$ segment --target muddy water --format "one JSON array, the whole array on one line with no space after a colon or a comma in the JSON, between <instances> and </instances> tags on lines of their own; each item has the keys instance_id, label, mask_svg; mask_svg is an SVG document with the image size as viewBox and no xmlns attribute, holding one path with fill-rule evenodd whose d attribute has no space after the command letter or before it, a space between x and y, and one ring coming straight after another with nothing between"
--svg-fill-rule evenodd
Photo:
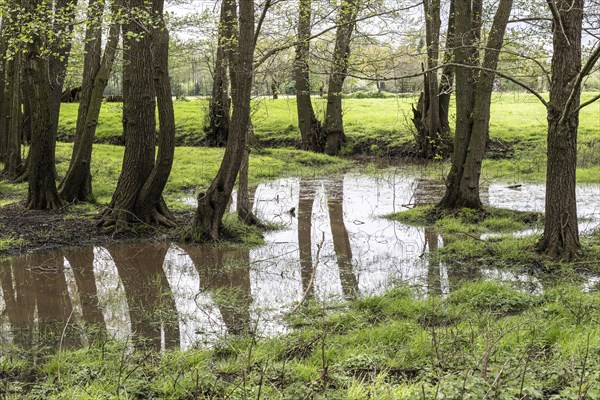
<instances>
[{"instance_id":1,"label":"muddy water","mask_svg":"<svg viewBox=\"0 0 600 400\"><path fill-rule=\"evenodd\" d=\"M262 218L282 225L283 229L267 234L265 246L250 250L176 244L134 243L33 254L11 260L0 266L0 344L12 343L41 351L80 346L94 340L94 336L101 333L160 349L208 343L225 334L237 334L252 331L262 336L284 332L288 329L281 317L303 299L310 298L319 301L336 301L380 293L401 283L416 285L430 293L449 293L461 279L498 279L519 282L530 291L543 290L542 283L532 276L486 268L477 269L445 264L421 256L449 241L430 229L410 227L380 217L412 205L437 201L443 188L441 183L391 171L380 178L351 174L337 178L311 179L284 179L259 186L253 195L255 212ZM525 185L515 191L504 184L492 184L485 188L484 199L489 205L524 210L544 210L544 185ZM600 227L600 185L589 185L578 188L581 229L587 231ZM596 287L598 282L591 280L584 289Z\"/></svg>"}]
</instances>

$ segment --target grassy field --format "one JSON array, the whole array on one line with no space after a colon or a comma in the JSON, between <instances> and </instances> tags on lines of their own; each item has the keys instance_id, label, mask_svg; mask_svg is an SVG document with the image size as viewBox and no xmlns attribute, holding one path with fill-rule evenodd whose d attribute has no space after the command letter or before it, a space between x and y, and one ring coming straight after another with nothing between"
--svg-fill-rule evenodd
<instances>
[{"instance_id":1,"label":"grassy field","mask_svg":"<svg viewBox=\"0 0 600 400\"><path fill-rule=\"evenodd\" d=\"M10 357L0 357L0 390L7 398L116 399L147 398L174 399L344 399L352 400L457 399L595 399L600 396L600 327L600 293L583 294L577 286L564 283L550 287L543 293L530 293L518 287L491 282L471 282L463 272L463 281L453 281L453 290L446 298L401 286L384 295L355 301L343 307L329 307L327 312L318 304L312 304L288 316L290 323L301 328L281 337L259 340L252 337L227 336L213 348L158 353L141 349L134 351L125 344L101 338L82 350L65 350L41 362L15 353Z\"/></svg>"},{"instance_id":2,"label":"grassy field","mask_svg":"<svg viewBox=\"0 0 600 400\"><path fill-rule=\"evenodd\" d=\"M487 160L484 170L484 179L514 181L543 181L545 173L546 121L545 108L533 96L521 93L498 93L493 97L490 133L492 139L498 139L509 146L514 156L498 160ZM349 140L342 151L343 155L391 156L404 154L411 149L413 144L412 125L410 121L412 105L416 102L416 98L411 96L368 99L346 98L343 105L345 127ZM293 147L299 143L295 99L291 97L275 100L264 98L255 100L253 104L255 130L260 147ZM600 101L582 110L579 133L579 182L600 182ZM178 144L195 146L202 143L204 138L203 127L208 104L204 99L175 101L175 110ZM118 103L107 103L103 106L96 139L102 143L122 144L122 105ZM59 129L61 140L71 140L75 131L78 104L63 104ZM322 118L325 106L325 99L315 98L314 103L318 115ZM595 93L585 93L583 99L591 98ZM450 118L455 118L452 110Z\"/></svg>"},{"instance_id":3,"label":"grassy field","mask_svg":"<svg viewBox=\"0 0 600 400\"><path fill-rule=\"evenodd\" d=\"M374 146L372 152L380 151L385 153L385 148L376 149L377 143L395 145L404 144L412 140L411 107L417 101L416 97L389 97L381 99L359 99L349 98L343 100L345 128L354 145L359 145L361 149L370 150L364 147L366 142L371 142ZM546 130L546 120L545 109L533 96L521 93L498 93L493 96L490 130L491 137L511 142L518 142L524 145L544 146ZM294 98L284 98L277 100L263 98L254 101L254 114L253 118L257 135L260 140L275 143L296 143L299 139L297 125L296 104ZM175 101L175 111L177 131L180 142L199 143L203 137L202 129L208 105L207 100ZM98 140L102 142L117 142L122 132L121 120L122 116L122 105L118 103L107 103L103 106L97 133ZM600 102L584 109L581 114L580 137L582 144L587 145L600 139ZM74 135L78 104L63 104L59 128L62 137L69 137ZM317 113L322 119L324 113L325 99L315 98L314 102ZM584 99L591 98L595 93L584 93ZM348 152L355 152L351 147Z\"/></svg>"}]
</instances>

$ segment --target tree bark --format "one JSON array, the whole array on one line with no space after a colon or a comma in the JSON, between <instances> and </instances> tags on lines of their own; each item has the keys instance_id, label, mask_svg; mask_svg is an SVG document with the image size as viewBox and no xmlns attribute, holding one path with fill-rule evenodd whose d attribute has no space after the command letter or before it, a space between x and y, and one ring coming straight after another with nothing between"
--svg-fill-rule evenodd
<instances>
[{"instance_id":1,"label":"tree bark","mask_svg":"<svg viewBox=\"0 0 600 400\"><path fill-rule=\"evenodd\" d=\"M342 104L342 97L343 85L347 74L350 51L350 44L360 6L360 0L344 0L341 4L338 16L336 38L330 75L324 129L326 138L325 149L325 153L329 155L336 155L340 150L343 143L346 139L343 127Z\"/></svg>"},{"instance_id":2,"label":"tree bark","mask_svg":"<svg viewBox=\"0 0 600 400\"><path fill-rule=\"evenodd\" d=\"M440 0L425 0L423 3L426 25L427 63L427 71L424 75L424 88L421 94L417 108L413 108L413 122L417 130L417 146L419 154L422 158L428 159L432 159L440 155L443 138L441 132L440 112L438 94L438 73L437 69L439 56L440 38L440 28L441 24L440 15Z\"/></svg>"},{"instance_id":3,"label":"tree bark","mask_svg":"<svg viewBox=\"0 0 600 400\"><path fill-rule=\"evenodd\" d=\"M249 163L250 147L253 141L254 136L252 123L250 122L246 138L247 144L242 156L242 160L239 173L238 174L238 186L236 207L236 211L240 220L247 224L265 228L265 224L252 212L253 204L250 197L249 184Z\"/></svg>"},{"instance_id":4,"label":"tree bark","mask_svg":"<svg viewBox=\"0 0 600 400\"><path fill-rule=\"evenodd\" d=\"M116 20L111 25L104 53L101 56L103 3L98 0L90 0L88 8L88 25L86 29L85 55L81 98L79 105L76 129L76 138L68 171L59 188L61 197L67 201L94 201L92 188L91 165L92 149L102 103L102 96L108 82L116 54L116 49L118 44L120 27ZM117 0L112 2L112 15L116 17L121 2Z\"/></svg>"},{"instance_id":5,"label":"tree bark","mask_svg":"<svg viewBox=\"0 0 600 400\"><path fill-rule=\"evenodd\" d=\"M461 65L456 68L456 99L457 117L452 166L447 181L446 193L437 207L450 210L462 208L482 209L480 195L480 176L489 127L491 94L493 89L494 73L498 63L499 51L502 46L505 31L512 8L512 0L501 0L497 9L487 43L481 70L479 72L478 51L474 45L479 36L479 28L480 24L475 0L472 5L470 0L456 0L456 14L457 36L462 38L462 46L456 49L456 62Z\"/></svg>"},{"instance_id":6,"label":"tree bark","mask_svg":"<svg viewBox=\"0 0 600 400\"><path fill-rule=\"evenodd\" d=\"M51 88L48 82L48 75L49 67L48 60L40 53L44 46L44 41L39 32L34 32L28 46L28 51L25 62L25 74L28 78L27 89L31 95L32 115L32 135L27 174L29 179L29 183L27 203L27 208L37 210L47 210L59 208L62 204L56 189L55 156L55 139L54 132L56 132L55 121L52 117L51 101L52 103ZM34 18L36 8L42 4L43 0L24 0L25 7L29 18Z\"/></svg>"},{"instance_id":7,"label":"tree bark","mask_svg":"<svg viewBox=\"0 0 600 400\"><path fill-rule=\"evenodd\" d=\"M10 179L16 179L19 175L22 168L21 151L22 133L21 129L22 125L21 102L22 85L21 74L21 54L17 52L12 60L8 61L8 71L7 75L9 83L8 88L9 95L6 99L8 107L8 130L5 163L4 171Z\"/></svg>"},{"instance_id":8,"label":"tree bark","mask_svg":"<svg viewBox=\"0 0 600 400\"><path fill-rule=\"evenodd\" d=\"M449 120L449 115L450 101L454 83L454 67L450 65L453 61L455 48L457 43L456 37L455 8L455 0L451 0L449 13L447 34L444 58L445 67L443 68L440 80L438 93L439 105L440 135L448 141L448 148L450 143L450 136L451 130Z\"/></svg>"},{"instance_id":9,"label":"tree bark","mask_svg":"<svg viewBox=\"0 0 600 400\"><path fill-rule=\"evenodd\" d=\"M7 100L12 92L8 89L7 71L10 60L7 59L7 36L11 25L7 21L9 17L4 17L0 23L0 114L0 162L5 163L8 143L8 124L9 106Z\"/></svg>"},{"instance_id":10,"label":"tree bark","mask_svg":"<svg viewBox=\"0 0 600 400\"><path fill-rule=\"evenodd\" d=\"M221 4L221 10L218 34L218 41L214 71L212 95L209 107L209 124L206 134L206 141L209 146L223 147L226 145L230 128L230 109L228 69L231 61L231 54L233 49L236 14L235 0L223 0Z\"/></svg>"},{"instance_id":11,"label":"tree bark","mask_svg":"<svg viewBox=\"0 0 600 400\"><path fill-rule=\"evenodd\" d=\"M581 44L583 12L584 0L557 0L555 4L556 12L553 22L553 40L552 79L548 109L547 170L544 233L537 245L537 250L555 259L570 260L577 255L580 245L577 218L576 195L577 134L579 122L579 112L578 107L580 103L581 83L578 79L582 69L582 58Z\"/></svg>"},{"instance_id":12,"label":"tree bark","mask_svg":"<svg viewBox=\"0 0 600 400\"><path fill-rule=\"evenodd\" d=\"M302 141L302 149L318 152L322 152L324 147L321 123L316 117L312 104L309 67L310 49L311 21L311 10L312 0L300 0L299 5L298 32L298 43L296 47L296 53L294 67L294 71L297 105L298 123Z\"/></svg>"},{"instance_id":13,"label":"tree bark","mask_svg":"<svg viewBox=\"0 0 600 400\"><path fill-rule=\"evenodd\" d=\"M211 240L218 240L222 229L222 220L240 168L243 155L246 148L246 137L248 125L250 121L250 105L253 73L254 39L254 0L245 0L239 2L239 29L238 40L231 64L232 95L233 107L232 121L230 133L222 162L216 177L207 191L198 195L198 207L188 233L188 239L196 241Z\"/></svg>"},{"instance_id":14,"label":"tree bark","mask_svg":"<svg viewBox=\"0 0 600 400\"><path fill-rule=\"evenodd\" d=\"M128 22L123 31L123 38L125 45L123 73L123 121L125 140L125 151L122 170L110 205L99 224L103 226L115 226L118 231L133 222L174 226L171 215L162 196L163 191L171 171L175 144L175 129L172 99L168 71L168 49L169 37L163 19L163 0L154 0L151 5L153 14L157 17L156 26L148 32L134 21ZM160 131L158 137L158 153L155 160L156 134L156 119L155 115L156 99L158 99L158 112L160 123ZM125 5L134 9L144 9L148 4L143 0L129 0Z\"/></svg>"}]
</instances>

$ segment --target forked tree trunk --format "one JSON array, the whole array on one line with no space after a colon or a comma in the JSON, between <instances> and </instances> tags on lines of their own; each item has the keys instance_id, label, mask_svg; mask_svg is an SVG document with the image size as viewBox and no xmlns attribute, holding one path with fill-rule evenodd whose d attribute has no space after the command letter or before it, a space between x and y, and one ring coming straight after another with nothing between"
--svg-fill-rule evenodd
<instances>
[{"instance_id":1,"label":"forked tree trunk","mask_svg":"<svg viewBox=\"0 0 600 400\"><path fill-rule=\"evenodd\" d=\"M298 123L302 141L302 149L318 152L323 151L324 143L322 136L322 127L320 122L316 117L312 104L309 67L310 49L311 21L311 0L300 0L299 5L298 34L298 43L296 47L296 53L294 67L294 71L297 105Z\"/></svg>"},{"instance_id":2,"label":"forked tree trunk","mask_svg":"<svg viewBox=\"0 0 600 400\"><path fill-rule=\"evenodd\" d=\"M51 108L51 89L48 83L48 62L40 52L44 48L43 39L38 33L34 33L30 42L25 62L25 74L28 78L28 89L31 95L32 113L32 136L29 157L28 169L29 183L27 202L27 208L37 210L56 209L63 205L56 189L55 158L55 139L54 135L55 129ZM25 0L24 3L29 15L33 18L36 8L41 4L43 0Z\"/></svg>"},{"instance_id":3,"label":"forked tree trunk","mask_svg":"<svg viewBox=\"0 0 600 400\"><path fill-rule=\"evenodd\" d=\"M247 128L250 121L250 106L253 72L254 40L254 0L245 0L239 2L239 21L238 38L231 64L232 95L233 107L232 121L230 133L222 162L216 177L207 191L198 195L198 207L187 236L191 240L198 241L219 239L222 226L222 219L231 195L246 147L246 138Z\"/></svg>"},{"instance_id":4,"label":"forked tree trunk","mask_svg":"<svg viewBox=\"0 0 600 400\"><path fill-rule=\"evenodd\" d=\"M578 253L580 246L577 216L576 193L577 134L579 122L579 110L581 87L579 76L582 68L581 35L582 37L583 0L557 0L556 5L556 12L560 19L554 17L553 30L552 81L548 106L548 138L545 213L544 233L537 245L537 249L555 259L571 260Z\"/></svg>"},{"instance_id":5,"label":"forked tree trunk","mask_svg":"<svg viewBox=\"0 0 600 400\"><path fill-rule=\"evenodd\" d=\"M129 22L123 33L125 45L123 75L124 103L123 110L124 132L126 143L122 171L110 205L99 224L103 226L116 226L117 230L125 227L130 223L140 222L170 226L174 226L171 215L162 197L162 193L170 174L173 159L175 143L175 135L173 107L168 71L168 48L169 36L162 19L163 9L163 0L153 0L152 10L159 18L156 27L147 32L136 21ZM155 164L156 124L155 112L157 98L160 129L158 139L158 152ZM147 3L142 0L130 0L129 7L143 9Z\"/></svg>"},{"instance_id":6,"label":"forked tree trunk","mask_svg":"<svg viewBox=\"0 0 600 400\"><path fill-rule=\"evenodd\" d=\"M68 171L59 188L61 197L67 201L93 201L91 166L92 149L102 103L102 96L108 82L116 54L120 30L119 25L116 21L111 25L104 55L101 55L102 35L102 20L104 4L98 0L90 0L88 14L88 25L86 31L85 54L81 99L80 99L76 129L76 138ZM112 15L116 16L121 2L116 0L111 4Z\"/></svg>"},{"instance_id":7,"label":"forked tree trunk","mask_svg":"<svg viewBox=\"0 0 600 400\"><path fill-rule=\"evenodd\" d=\"M345 0L341 2L337 23L337 28L335 45L331 67L331 72L329 84L324 129L326 138L325 153L332 155L336 155L340 150L342 145L346 139L343 126L342 103L342 97L343 85L347 74L350 51L350 44L353 32L356 24L356 20L360 5L360 0Z\"/></svg>"},{"instance_id":8,"label":"forked tree trunk","mask_svg":"<svg viewBox=\"0 0 600 400\"><path fill-rule=\"evenodd\" d=\"M214 73L212 94L209 107L209 126L207 127L206 140L208 145L222 147L226 145L230 128L230 108L228 71L234 38L233 34L236 17L236 13L235 0L223 0L221 4L220 24L218 31L218 41Z\"/></svg>"},{"instance_id":9,"label":"forked tree trunk","mask_svg":"<svg viewBox=\"0 0 600 400\"><path fill-rule=\"evenodd\" d=\"M438 64L440 41L440 0L425 0L423 3L426 25L427 62L426 69L424 76L424 88L419 100L416 110L413 106L413 123L417 129L416 139L418 151L420 156L427 159L432 159L440 155L442 142L439 102L438 95L438 73L437 69Z\"/></svg>"},{"instance_id":10,"label":"forked tree trunk","mask_svg":"<svg viewBox=\"0 0 600 400\"><path fill-rule=\"evenodd\" d=\"M488 39L480 73L475 73L479 68L478 57L479 51L473 47L479 34L477 29L469 29L480 24L475 11L479 9L469 0L456 0L456 12L457 34L463 41L463 45L456 50L456 76L457 86L456 90L457 118L452 165L447 181L446 193L437 207L445 209L473 208L478 209L482 208L480 196L480 176L489 127L491 94L493 89L494 73L498 63L499 51L502 46L505 31L512 7L512 0L501 0L498 7Z\"/></svg>"}]
</instances>

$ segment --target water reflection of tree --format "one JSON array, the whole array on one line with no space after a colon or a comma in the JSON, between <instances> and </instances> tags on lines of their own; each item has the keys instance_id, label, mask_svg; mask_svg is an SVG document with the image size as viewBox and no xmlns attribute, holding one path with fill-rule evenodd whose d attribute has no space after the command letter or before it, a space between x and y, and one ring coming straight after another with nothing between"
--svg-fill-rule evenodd
<instances>
[{"instance_id":1,"label":"water reflection of tree","mask_svg":"<svg viewBox=\"0 0 600 400\"><path fill-rule=\"evenodd\" d=\"M344 220L343 199L343 177L335 180L330 184L326 186L328 208L334 248L338 264L340 278L343 294L345 299L350 300L355 299L359 292L358 281L354 272L352 263L353 257L349 236Z\"/></svg>"},{"instance_id":2,"label":"water reflection of tree","mask_svg":"<svg viewBox=\"0 0 600 400\"><path fill-rule=\"evenodd\" d=\"M107 249L114 261L124 288L127 301L134 341L138 347L161 349L161 336L164 336L165 348L178 348L180 343L179 321L173 294L163 268L164 262L168 247L162 244L148 243L122 243L108 246Z\"/></svg>"},{"instance_id":3,"label":"water reflection of tree","mask_svg":"<svg viewBox=\"0 0 600 400\"><path fill-rule=\"evenodd\" d=\"M194 264L199 274L200 280L200 290L211 294L213 300L219 310L228 332L235 335L247 334L251 331L250 320L250 306L252 302L250 278L250 249L235 249L209 246L189 245L181 245L182 249L186 252Z\"/></svg>"},{"instance_id":4,"label":"water reflection of tree","mask_svg":"<svg viewBox=\"0 0 600 400\"><path fill-rule=\"evenodd\" d=\"M300 267L302 286L302 291L305 295L306 299L314 298L314 287L311 281L313 274L312 243L312 217L313 205L316 193L315 182L304 179L300 179L298 211L298 240L300 263Z\"/></svg>"},{"instance_id":5,"label":"water reflection of tree","mask_svg":"<svg viewBox=\"0 0 600 400\"><path fill-rule=\"evenodd\" d=\"M65 252L65 257L72 269L78 291L82 309L83 319L88 328L90 328L90 332L94 331L99 334L104 334L106 330L105 320L98 302L98 296L94 270L94 247L81 248L69 250Z\"/></svg>"},{"instance_id":6,"label":"water reflection of tree","mask_svg":"<svg viewBox=\"0 0 600 400\"><path fill-rule=\"evenodd\" d=\"M26 259L23 257L5 262L0 266L0 281L2 288L2 293L5 306L5 313L8 319L13 335L15 344L24 348L31 348L33 341L34 317L36 302L36 298L33 287L33 278L31 272L27 267Z\"/></svg>"},{"instance_id":7,"label":"water reflection of tree","mask_svg":"<svg viewBox=\"0 0 600 400\"><path fill-rule=\"evenodd\" d=\"M331 182L327 182L326 186L327 202L334 249L338 265L338 269L344 298L350 300L355 298L358 294L358 281L354 273L352 262L353 256L348 233L344 221L343 198L343 178L341 177ZM316 194L315 181L301 179L300 184L298 211L298 240L303 292L306 299L314 298L314 285L312 281L314 273L312 250L312 227L313 207Z\"/></svg>"},{"instance_id":8,"label":"water reflection of tree","mask_svg":"<svg viewBox=\"0 0 600 400\"><path fill-rule=\"evenodd\" d=\"M455 235L440 235L433 226L426 226L424 229L424 255L427 259L428 266L426 280L427 288L429 294L439 295L443 293L441 274L442 268L446 268L448 280L448 289L450 292L457 289L463 281L473 281L481 279L481 272L479 268L474 266L450 261L442 264L439 257L436 253L440 247L446 246L458 240L463 240ZM418 179L416 183L412 200L413 205L417 206L432 205L436 203L443 192L444 185L443 182L431 179ZM489 187L485 186L481 188L481 196L484 201L489 201Z\"/></svg>"},{"instance_id":9,"label":"water reflection of tree","mask_svg":"<svg viewBox=\"0 0 600 400\"><path fill-rule=\"evenodd\" d=\"M15 343L30 351L36 343L45 351L49 349L78 347L81 342L78 334L74 328L73 307L67 287L66 278L64 272L64 259L61 252L42 252L12 259L4 264L0 269L0 278L2 282L2 290L8 317L14 337Z\"/></svg>"}]
</instances>

